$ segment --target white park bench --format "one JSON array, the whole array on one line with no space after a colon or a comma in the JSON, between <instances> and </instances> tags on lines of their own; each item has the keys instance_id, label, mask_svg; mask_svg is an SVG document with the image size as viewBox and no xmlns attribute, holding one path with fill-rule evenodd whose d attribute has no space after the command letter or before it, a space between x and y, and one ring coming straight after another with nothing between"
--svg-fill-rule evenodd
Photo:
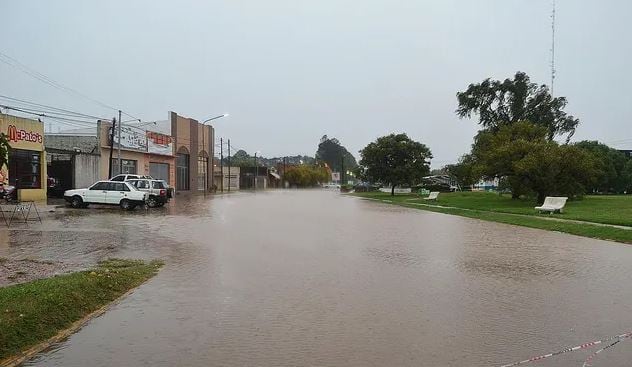
<instances>
[{"instance_id":1,"label":"white park bench","mask_svg":"<svg viewBox=\"0 0 632 367\"><path fill-rule=\"evenodd\" d=\"M557 212L562 213L565 205L568 198L566 197L546 197L544 203L540 206L535 207L536 210L540 211L540 213L545 212L553 213Z\"/></svg>"},{"instance_id":2,"label":"white park bench","mask_svg":"<svg viewBox=\"0 0 632 367\"><path fill-rule=\"evenodd\" d=\"M426 200L434 200L436 201L439 194L439 192L430 192L428 197L424 198Z\"/></svg>"}]
</instances>

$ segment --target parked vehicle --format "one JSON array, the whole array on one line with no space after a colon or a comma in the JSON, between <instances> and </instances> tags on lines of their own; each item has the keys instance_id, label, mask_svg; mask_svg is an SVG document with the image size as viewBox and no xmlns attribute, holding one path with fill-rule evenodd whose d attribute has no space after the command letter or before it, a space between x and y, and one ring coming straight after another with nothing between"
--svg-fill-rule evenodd
<instances>
[{"instance_id":1,"label":"parked vehicle","mask_svg":"<svg viewBox=\"0 0 632 367\"><path fill-rule=\"evenodd\" d=\"M60 198L63 197L64 191L65 191L62 184L61 180L57 178L52 177L48 177L47 180L47 196L50 197L56 197Z\"/></svg>"},{"instance_id":2,"label":"parked vehicle","mask_svg":"<svg viewBox=\"0 0 632 367\"><path fill-rule=\"evenodd\" d=\"M16 202L17 200L17 191L15 186L9 185L5 185L1 183L0 184L0 199L7 203Z\"/></svg>"},{"instance_id":3,"label":"parked vehicle","mask_svg":"<svg viewBox=\"0 0 632 367\"><path fill-rule=\"evenodd\" d=\"M163 180L143 179L134 179L126 181L126 182L131 184L137 189L148 194L148 196L146 200L146 204L150 207L160 207L165 205L169 200L167 183Z\"/></svg>"},{"instance_id":4,"label":"parked vehicle","mask_svg":"<svg viewBox=\"0 0 632 367\"><path fill-rule=\"evenodd\" d=\"M145 204L148 194L139 190L128 182L108 181L99 181L88 188L68 190L64 192L64 198L73 208L84 208L91 204L119 205L123 210L133 210L136 206Z\"/></svg>"},{"instance_id":5,"label":"parked vehicle","mask_svg":"<svg viewBox=\"0 0 632 367\"><path fill-rule=\"evenodd\" d=\"M152 176L148 175L125 174L124 174L120 174L111 178L110 181L125 181L141 179L147 179L151 180L155 179ZM163 182L166 190L167 190L167 198L171 198L175 197L175 189L168 184L165 180L157 180Z\"/></svg>"},{"instance_id":6,"label":"parked vehicle","mask_svg":"<svg viewBox=\"0 0 632 367\"><path fill-rule=\"evenodd\" d=\"M135 179L153 179L151 176L147 175L127 174L120 174L111 178L110 181L125 181Z\"/></svg>"}]
</instances>

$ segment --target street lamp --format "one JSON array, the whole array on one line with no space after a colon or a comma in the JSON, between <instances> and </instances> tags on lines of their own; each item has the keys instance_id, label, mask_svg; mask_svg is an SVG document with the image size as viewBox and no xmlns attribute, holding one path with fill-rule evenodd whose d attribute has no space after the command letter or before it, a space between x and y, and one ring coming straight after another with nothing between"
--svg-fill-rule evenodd
<instances>
[{"instance_id":1,"label":"street lamp","mask_svg":"<svg viewBox=\"0 0 632 367\"><path fill-rule=\"evenodd\" d=\"M205 139L205 127L207 122L229 116L229 115L230 114L227 113L220 115L207 119L202 122L203 128L202 134L203 136L203 144L204 150L206 150ZM205 165L206 173L205 171L204 184L204 195L206 195L207 189L207 178L209 173L208 172L208 157ZM223 190L223 167L221 171L222 175L222 192ZM213 174L211 171L211 178ZM210 156L209 152L206 153ZM222 156L223 154L223 149L222 151Z\"/></svg>"}]
</instances>

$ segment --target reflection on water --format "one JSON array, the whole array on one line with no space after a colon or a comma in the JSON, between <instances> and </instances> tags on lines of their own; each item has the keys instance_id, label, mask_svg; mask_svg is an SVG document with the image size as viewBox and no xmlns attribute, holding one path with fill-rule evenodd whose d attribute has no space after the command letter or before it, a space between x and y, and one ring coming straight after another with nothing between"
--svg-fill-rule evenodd
<instances>
[{"instance_id":1,"label":"reflection on water","mask_svg":"<svg viewBox=\"0 0 632 367\"><path fill-rule=\"evenodd\" d=\"M632 326L632 271L632 247L618 244L380 204L322 191L275 191L263 193L208 197L178 198L165 209L127 213L112 209L85 211L44 224L46 231L11 231L8 247L0 247L0 256L60 259L71 263L88 264L110 256L166 259L166 265L160 274L67 341L29 363L35 366L210 366L464 366L497 365L627 330ZM632 349L624 343L599 355L595 362L610 366L625 366L632 358ZM587 353L578 352L538 363L547 366L580 366ZM24 246L24 236L33 236L33 241ZM79 226L90 231L72 231Z\"/></svg>"}]
</instances>

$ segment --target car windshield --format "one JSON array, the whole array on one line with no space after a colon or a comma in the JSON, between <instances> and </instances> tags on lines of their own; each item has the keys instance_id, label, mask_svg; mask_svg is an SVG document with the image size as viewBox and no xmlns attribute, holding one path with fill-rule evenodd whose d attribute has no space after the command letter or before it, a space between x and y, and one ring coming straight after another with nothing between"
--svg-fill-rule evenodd
<instances>
[{"instance_id":1,"label":"car windshield","mask_svg":"<svg viewBox=\"0 0 632 367\"><path fill-rule=\"evenodd\" d=\"M130 184L126 186L129 186L131 189L131 191L139 191L136 186L130 183L128 183Z\"/></svg>"}]
</instances>

